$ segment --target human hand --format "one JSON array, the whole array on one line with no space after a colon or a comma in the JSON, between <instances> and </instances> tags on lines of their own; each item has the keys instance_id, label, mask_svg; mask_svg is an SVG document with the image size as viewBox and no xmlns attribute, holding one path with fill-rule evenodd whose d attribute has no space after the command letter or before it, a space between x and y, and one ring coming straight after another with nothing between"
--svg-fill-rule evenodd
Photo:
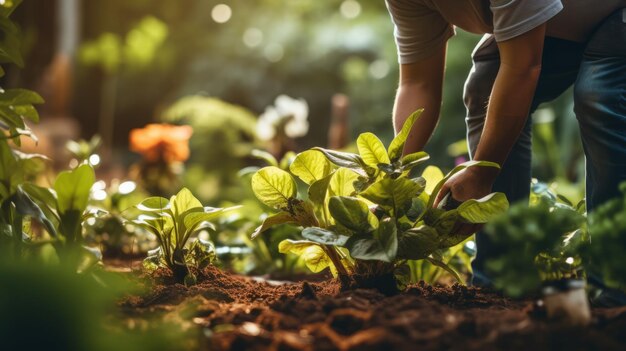
<instances>
[{"instance_id":1,"label":"human hand","mask_svg":"<svg viewBox=\"0 0 626 351\"><path fill-rule=\"evenodd\" d=\"M481 167L470 167L453 175L442 187L436 197L434 203L434 207L443 209L448 211L456 208L465 201L472 199L479 199L491 193L493 183L497 174L497 169ZM453 231L458 234L470 235L481 229L482 225L466 223L468 224L461 224L456 226Z\"/></svg>"}]
</instances>

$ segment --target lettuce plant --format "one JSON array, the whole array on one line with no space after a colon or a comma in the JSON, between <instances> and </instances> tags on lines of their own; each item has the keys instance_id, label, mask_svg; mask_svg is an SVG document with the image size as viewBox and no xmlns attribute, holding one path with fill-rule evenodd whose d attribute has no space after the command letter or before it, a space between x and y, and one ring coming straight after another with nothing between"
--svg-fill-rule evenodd
<instances>
[{"instance_id":1,"label":"lettuce plant","mask_svg":"<svg viewBox=\"0 0 626 351\"><path fill-rule=\"evenodd\" d=\"M504 194L495 193L478 200L468 200L455 209L447 210L433 207L435 196L447 180L456 173L471 166L498 167L495 163L471 161L458 166L436 182L428 182L425 177L412 178L410 174L412 169L428 160L427 153L419 152L403 156L402 152L410 129L422 111L418 111L410 116L400 132L387 147L372 133L361 134L357 140L358 154L315 148L298 154L290 167L290 172L308 185L308 200L298 198L296 182L291 174L276 167L264 167L252 177L252 187L258 199L279 212L271 216L252 234L253 238L275 225L289 223L303 227L302 235L305 240L280 242L280 251L299 254L311 270L317 272L329 267L334 274L345 277L393 275L394 270L410 261L426 259L438 266L454 272L441 258L441 251L463 242L471 234L459 229L465 224L482 224L509 208ZM432 175L432 167L424 175Z\"/></svg>"},{"instance_id":2,"label":"lettuce plant","mask_svg":"<svg viewBox=\"0 0 626 351\"><path fill-rule=\"evenodd\" d=\"M590 215L589 226L589 230L591 238L591 245L585 247L585 256L589 257L590 270L603 278L606 285L612 288L626 290L626 267L619 258L626 254L626 215L626 182L620 185L621 196L609 201L595 209Z\"/></svg>"},{"instance_id":3,"label":"lettuce plant","mask_svg":"<svg viewBox=\"0 0 626 351\"><path fill-rule=\"evenodd\" d=\"M150 252L143 265L149 268L154 268L159 265L169 268L178 282L193 283L195 278L189 269L190 264L200 269L213 262L216 257L215 248L211 242L197 239L192 244L187 244L193 235L203 229L213 227L209 221L217 218L224 213L237 207L223 208L204 207L199 201L188 189L184 188L169 199L158 197L149 197L136 206L126 211L125 216L129 222L154 234L158 240L159 248Z\"/></svg>"},{"instance_id":4,"label":"lettuce plant","mask_svg":"<svg viewBox=\"0 0 626 351\"><path fill-rule=\"evenodd\" d=\"M494 256L487 261L487 270L496 288L501 289L509 296L518 297L536 291L543 282L555 281L563 279L580 278L582 274L582 260L578 249L589 240L584 227L585 217L575 209L565 204L556 202L556 198L542 196L537 199L537 203L529 207L525 202L512 206L508 213L497 218L487 225L485 232L492 238Z\"/></svg>"}]
</instances>

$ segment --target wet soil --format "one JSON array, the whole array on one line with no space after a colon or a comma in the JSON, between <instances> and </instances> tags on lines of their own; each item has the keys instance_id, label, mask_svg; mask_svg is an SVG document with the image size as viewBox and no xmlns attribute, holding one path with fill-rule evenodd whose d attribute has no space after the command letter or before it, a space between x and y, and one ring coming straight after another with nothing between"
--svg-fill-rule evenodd
<instances>
[{"instance_id":1,"label":"wet soil","mask_svg":"<svg viewBox=\"0 0 626 351\"><path fill-rule=\"evenodd\" d=\"M174 312L193 329L197 330L197 348L207 350L496 350L626 350L626 308L594 309L592 325L582 328L567 327L558 322L548 321L532 301L513 301L490 291L462 286L436 287L424 284L412 285L404 292L391 296L386 296L375 290L340 291L338 282L331 280L319 282L286 282L268 281L233 275L211 267L197 273L198 283L190 287L174 283L173 277L165 269L142 277L147 290L142 294L128 297L120 302L120 307L127 316L134 318L162 313L163 318Z\"/></svg>"}]
</instances>

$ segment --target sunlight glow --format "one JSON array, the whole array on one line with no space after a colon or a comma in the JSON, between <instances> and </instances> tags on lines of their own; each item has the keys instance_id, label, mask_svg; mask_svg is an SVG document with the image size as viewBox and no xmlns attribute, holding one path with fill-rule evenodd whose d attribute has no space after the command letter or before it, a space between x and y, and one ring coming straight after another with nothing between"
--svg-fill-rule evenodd
<instances>
[{"instance_id":1,"label":"sunlight glow","mask_svg":"<svg viewBox=\"0 0 626 351\"><path fill-rule=\"evenodd\" d=\"M136 185L134 182L130 181L126 181L122 183L121 183L118 188L118 192L123 195L124 195L128 194L132 192L136 189Z\"/></svg>"},{"instance_id":2,"label":"sunlight glow","mask_svg":"<svg viewBox=\"0 0 626 351\"><path fill-rule=\"evenodd\" d=\"M360 3L355 0L346 0L341 4L340 9L340 11L343 16L348 19L353 19L357 17L358 17L361 12L361 7Z\"/></svg>"},{"instance_id":3,"label":"sunlight glow","mask_svg":"<svg viewBox=\"0 0 626 351\"><path fill-rule=\"evenodd\" d=\"M282 45L275 43L271 43L266 47L264 51L264 55L268 61L275 63L278 62L283 58L284 54L284 50Z\"/></svg>"},{"instance_id":4,"label":"sunlight glow","mask_svg":"<svg viewBox=\"0 0 626 351\"><path fill-rule=\"evenodd\" d=\"M253 48L259 46L263 41L263 33L260 29L256 28L247 28L243 35L243 41L246 46L250 48Z\"/></svg>"},{"instance_id":5,"label":"sunlight glow","mask_svg":"<svg viewBox=\"0 0 626 351\"><path fill-rule=\"evenodd\" d=\"M96 154L92 154L89 158L89 163L94 166L96 166L100 164L101 160L100 156Z\"/></svg>"},{"instance_id":6,"label":"sunlight glow","mask_svg":"<svg viewBox=\"0 0 626 351\"><path fill-rule=\"evenodd\" d=\"M572 264L574 263L574 258L572 257L568 257L565 261L566 263L571 265Z\"/></svg>"},{"instance_id":7,"label":"sunlight glow","mask_svg":"<svg viewBox=\"0 0 626 351\"><path fill-rule=\"evenodd\" d=\"M212 9L211 16L214 21L218 23L225 23L229 21L232 15L232 10L228 5L224 4L218 4Z\"/></svg>"},{"instance_id":8,"label":"sunlight glow","mask_svg":"<svg viewBox=\"0 0 626 351\"><path fill-rule=\"evenodd\" d=\"M372 77L376 79L381 79L387 76L389 72L390 68L389 64L384 60L380 59L382 60L377 60L371 63L369 67L369 72Z\"/></svg>"}]
</instances>

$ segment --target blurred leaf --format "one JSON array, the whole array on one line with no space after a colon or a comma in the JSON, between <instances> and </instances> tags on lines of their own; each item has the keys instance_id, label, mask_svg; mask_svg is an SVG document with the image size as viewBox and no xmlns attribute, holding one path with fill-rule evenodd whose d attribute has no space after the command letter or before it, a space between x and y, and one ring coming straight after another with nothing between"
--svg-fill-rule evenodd
<instances>
[{"instance_id":1,"label":"blurred leaf","mask_svg":"<svg viewBox=\"0 0 626 351\"><path fill-rule=\"evenodd\" d=\"M88 165L82 165L73 170L61 172L58 176L54 184L54 189L57 193L58 209L61 214L71 210L75 210L81 213L86 209L89 198L90 190L95 180L95 174L93 168Z\"/></svg>"}]
</instances>

